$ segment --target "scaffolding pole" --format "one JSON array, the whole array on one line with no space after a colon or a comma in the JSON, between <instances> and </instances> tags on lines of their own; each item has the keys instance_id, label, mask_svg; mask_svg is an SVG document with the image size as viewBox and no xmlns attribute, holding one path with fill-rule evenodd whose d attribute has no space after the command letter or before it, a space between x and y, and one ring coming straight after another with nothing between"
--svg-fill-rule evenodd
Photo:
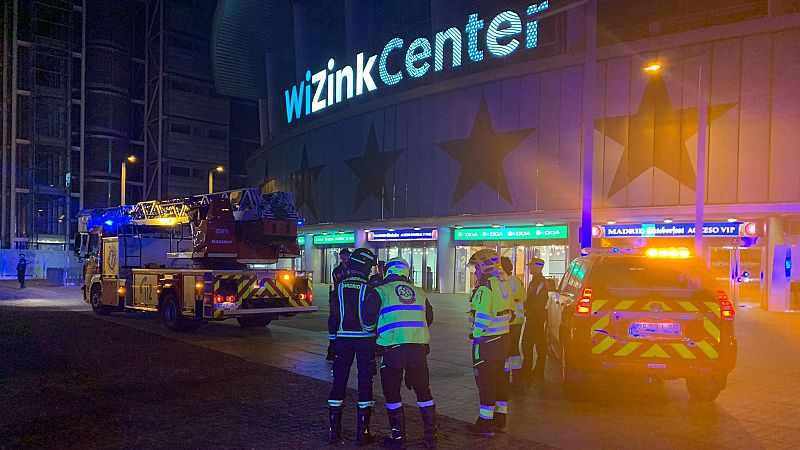
<instances>
[{"instance_id":1,"label":"scaffolding pole","mask_svg":"<svg viewBox=\"0 0 800 450\"><path fill-rule=\"evenodd\" d=\"M145 129L144 150L144 188L143 199L162 199L163 173L163 125L164 121L163 110L163 83L164 79L163 64L164 38L164 4L166 0L152 0L147 2L146 13L145 84L145 112L144 125Z\"/></svg>"}]
</instances>

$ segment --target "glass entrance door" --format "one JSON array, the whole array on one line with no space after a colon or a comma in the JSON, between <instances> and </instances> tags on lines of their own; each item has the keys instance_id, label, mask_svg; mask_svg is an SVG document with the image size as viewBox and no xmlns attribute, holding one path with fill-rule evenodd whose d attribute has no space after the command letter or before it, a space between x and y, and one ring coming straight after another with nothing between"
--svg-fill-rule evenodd
<instances>
[{"instance_id":1,"label":"glass entrance door","mask_svg":"<svg viewBox=\"0 0 800 450\"><path fill-rule=\"evenodd\" d=\"M710 247L710 266L716 280L721 288L725 289L735 306L756 307L761 306L763 293L764 247L753 247L723 246L723 247Z\"/></svg>"}]
</instances>

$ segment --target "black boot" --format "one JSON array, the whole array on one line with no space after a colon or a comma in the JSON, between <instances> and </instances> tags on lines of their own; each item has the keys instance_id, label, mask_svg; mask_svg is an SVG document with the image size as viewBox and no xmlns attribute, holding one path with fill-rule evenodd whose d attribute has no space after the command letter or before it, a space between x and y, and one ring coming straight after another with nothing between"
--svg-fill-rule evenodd
<instances>
[{"instance_id":1,"label":"black boot","mask_svg":"<svg viewBox=\"0 0 800 450\"><path fill-rule=\"evenodd\" d=\"M328 442L331 444L337 444L342 442L342 429L341 422L342 420L343 406L339 406L335 407L329 407L329 429L330 433Z\"/></svg>"},{"instance_id":2,"label":"black boot","mask_svg":"<svg viewBox=\"0 0 800 450\"><path fill-rule=\"evenodd\" d=\"M374 436L369 431L369 426L373 407L359 407L358 410L356 439L356 445L367 445L374 442Z\"/></svg>"},{"instance_id":3,"label":"black boot","mask_svg":"<svg viewBox=\"0 0 800 450\"><path fill-rule=\"evenodd\" d=\"M485 419L479 417L474 424L469 424L465 427L468 434L477 435L483 437L494 437L495 433L493 427L493 421L489 419Z\"/></svg>"},{"instance_id":4,"label":"black boot","mask_svg":"<svg viewBox=\"0 0 800 450\"><path fill-rule=\"evenodd\" d=\"M499 432L501 433L506 431L506 419L507 415L505 413L501 413L495 412L492 422L493 428L495 432Z\"/></svg>"},{"instance_id":5,"label":"black boot","mask_svg":"<svg viewBox=\"0 0 800 450\"><path fill-rule=\"evenodd\" d=\"M424 433L423 440L424 446L427 448L437 448L437 439L438 429L435 405L425 407L420 407L422 417Z\"/></svg>"},{"instance_id":6,"label":"black boot","mask_svg":"<svg viewBox=\"0 0 800 450\"><path fill-rule=\"evenodd\" d=\"M383 446L388 448L401 449L405 448L406 436L404 409L402 406L396 409L387 409L387 414L391 430L391 434L383 438Z\"/></svg>"}]
</instances>

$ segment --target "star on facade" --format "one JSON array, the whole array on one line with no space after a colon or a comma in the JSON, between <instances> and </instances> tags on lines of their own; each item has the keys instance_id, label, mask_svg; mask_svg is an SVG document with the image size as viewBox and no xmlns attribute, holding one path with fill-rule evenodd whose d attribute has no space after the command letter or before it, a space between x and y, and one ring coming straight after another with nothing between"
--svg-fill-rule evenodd
<instances>
[{"instance_id":1,"label":"star on facade","mask_svg":"<svg viewBox=\"0 0 800 450\"><path fill-rule=\"evenodd\" d=\"M386 186L385 175L405 149L398 149L382 153L379 148L373 123L370 128L364 155L360 157L345 160L346 165L355 173L359 180L353 211L357 211L370 195L380 201L389 191ZM386 209L391 210L390 203L383 202Z\"/></svg>"},{"instance_id":2,"label":"star on facade","mask_svg":"<svg viewBox=\"0 0 800 450\"><path fill-rule=\"evenodd\" d=\"M314 194L314 185L319 177L324 165L310 167L309 165L306 146L304 146L301 158L299 170L290 174L296 197L296 206L299 211L303 205L307 206L312 215L316 217L316 208Z\"/></svg>"},{"instance_id":3,"label":"star on facade","mask_svg":"<svg viewBox=\"0 0 800 450\"><path fill-rule=\"evenodd\" d=\"M461 170L452 199L451 206L457 204L472 189L480 183L484 184L495 191L511 204L512 200L503 164L504 158L509 154L534 130L533 128L502 132L496 132L491 119L485 96L479 104L469 137L437 143L439 147L447 153L461 165Z\"/></svg>"},{"instance_id":4,"label":"star on facade","mask_svg":"<svg viewBox=\"0 0 800 450\"><path fill-rule=\"evenodd\" d=\"M698 112L696 107L678 109L673 106L663 78L659 75L653 75L648 82L639 106L635 114L595 120L595 129L624 147L624 148L607 197L613 196L635 179L650 169L656 167L689 188L696 189L696 177L685 141L698 133ZM709 124L736 105L728 103L708 106L708 122Z\"/></svg>"}]
</instances>

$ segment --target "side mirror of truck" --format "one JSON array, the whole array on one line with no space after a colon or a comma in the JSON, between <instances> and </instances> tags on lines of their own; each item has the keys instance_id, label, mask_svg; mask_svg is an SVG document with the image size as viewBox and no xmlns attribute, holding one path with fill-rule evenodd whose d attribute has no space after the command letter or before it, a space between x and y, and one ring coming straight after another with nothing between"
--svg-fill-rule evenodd
<instances>
[{"instance_id":1,"label":"side mirror of truck","mask_svg":"<svg viewBox=\"0 0 800 450\"><path fill-rule=\"evenodd\" d=\"M81 234L77 232L74 236L73 241L73 252L76 257L81 258Z\"/></svg>"}]
</instances>

